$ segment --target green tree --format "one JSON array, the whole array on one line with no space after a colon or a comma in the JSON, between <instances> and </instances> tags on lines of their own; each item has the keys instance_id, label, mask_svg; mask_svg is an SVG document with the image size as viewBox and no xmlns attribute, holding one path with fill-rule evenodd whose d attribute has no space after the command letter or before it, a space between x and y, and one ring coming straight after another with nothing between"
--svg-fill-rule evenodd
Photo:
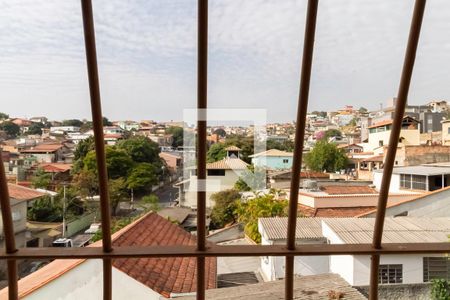
<instances>
[{"instance_id":1,"label":"green tree","mask_svg":"<svg viewBox=\"0 0 450 300\"><path fill-rule=\"evenodd\" d=\"M325 139L323 139L318 141L312 150L306 155L305 160L306 166L310 169L314 171L321 171L334 172L343 169L347 164L347 157L345 153L342 149L338 149L334 143L330 143Z\"/></svg>"},{"instance_id":2,"label":"green tree","mask_svg":"<svg viewBox=\"0 0 450 300\"><path fill-rule=\"evenodd\" d=\"M150 195L149 195L142 197L141 202L143 206L147 209L152 210L150 211L156 212L160 210L161 209L161 205L160 204L159 199L156 195L152 194Z\"/></svg>"},{"instance_id":3,"label":"green tree","mask_svg":"<svg viewBox=\"0 0 450 300\"><path fill-rule=\"evenodd\" d=\"M172 147L178 148L177 147L183 146L183 142L184 130L182 127L174 126L172 126L166 129L166 133L171 134L173 138Z\"/></svg>"},{"instance_id":4,"label":"green tree","mask_svg":"<svg viewBox=\"0 0 450 300\"><path fill-rule=\"evenodd\" d=\"M214 202L214 206L211 212L211 226L214 228L221 228L228 223L235 222L234 210L236 209L236 203L241 197L238 191L233 189L229 189L212 194L211 198Z\"/></svg>"},{"instance_id":5,"label":"green tree","mask_svg":"<svg viewBox=\"0 0 450 300\"><path fill-rule=\"evenodd\" d=\"M450 300L450 285L448 281L444 279L434 279L433 281L432 279L431 294L431 299L434 300Z\"/></svg>"},{"instance_id":6,"label":"green tree","mask_svg":"<svg viewBox=\"0 0 450 300\"><path fill-rule=\"evenodd\" d=\"M103 117L102 120L103 122L103 126L111 126L113 125L112 122L111 123L107 117Z\"/></svg>"},{"instance_id":7,"label":"green tree","mask_svg":"<svg viewBox=\"0 0 450 300\"><path fill-rule=\"evenodd\" d=\"M126 177L134 165L134 163L130 156L122 149L117 149L113 147L106 147L105 152L107 169L109 178L113 179L117 179L121 177ZM91 150L86 156L83 161L84 170L97 174L97 166L95 150Z\"/></svg>"},{"instance_id":8,"label":"green tree","mask_svg":"<svg viewBox=\"0 0 450 300\"><path fill-rule=\"evenodd\" d=\"M63 120L62 122L62 126L71 126L80 127L84 124L83 121L76 119L70 119L68 120Z\"/></svg>"},{"instance_id":9,"label":"green tree","mask_svg":"<svg viewBox=\"0 0 450 300\"><path fill-rule=\"evenodd\" d=\"M294 142L290 140L288 140L281 142L273 140L267 140L266 146L267 150L273 149L277 149L282 151L293 152L294 150Z\"/></svg>"},{"instance_id":10,"label":"green tree","mask_svg":"<svg viewBox=\"0 0 450 300\"><path fill-rule=\"evenodd\" d=\"M48 189L48 188L52 182L52 176L50 173L46 173L42 168L38 168L32 180L32 185L36 188Z\"/></svg>"},{"instance_id":11,"label":"green tree","mask_svg":"<svg viewBox=\"0 0 450 300\"><path fill-rule=\"evenodd\" d=\"M87 197L93 197L93 196L98 194L99 190L98 179L95 173L83 169L76 173L73 177L72 182L74 186L80 195L80 196Z\"/></svg>"},{"instance_id":12,"label":"green tree","mask_svg":"<svg viewBox=\"0 0 450 300\"><path fill-rule=\"evenodd\" d=\"M239 191L248 191L252 190L252 188L257 190L261 189L266 188L265 184L266 174L265 170L259 169L255 169L251 164L246 171L242 173L238 180L236 182L234 186L235 189Z\"/></svg>"},{"instance_id":13,"label":"green tree","mask_svg":"<svg viewBox=\"0 0 450 300\"><path fill-rule=\"evenodd\" d=\"M4 113L0 112L0 120L4 120L9 118L9 115Z\"/></svg>"},{"instance_id":14,"label":"green tree","mask_svg":"<svg viewBox=\"0 0 450 300\"><path fill-rule=\"evenodd\" d=\"M133 190L138 193L142 193L150 190L153 185L157 184L158 180L156 173L155 168L152 164L148 163L140 163L133 168L130 173L126 180L127 188Z\"/></svg>"},{"instance_id":15,"label":"green tree","mask_svg":"<svg viewBox=\"0 0 450 300\"><path fill-rule=\"evenodd\" d=\"M342 137L342 132L337 129L330 129L326 131L325 130L324 138L328 140L330 138L334 137L338 137L338 138Z\"/></svg>"},{"instance_id":16,"label":"green tree","mask_svg":"<svg viewBox=\"0 0 450 300\"><path fill-rule=\"evenodd\" d=\"M116 215L120 202L130 201L125 180L123 178L119 178L117 179L110 179L108 183L110 202L112 213L114 215Z\"/></svg>"},{"instance_id":17,"label":"green tree","mask_svg":"<svg viewBox=\"0 0 450 300\"><path fill-rule=\"evenodd\" d=\"M327 112L325 111L313 111L312 114L313 114L320 117L325 118L327 116Z\"/></svg>"},{"instance_id":18,"label":"green tree","mask_svg":"<svg viewBox=\"0 0 450 300\"><path fill-rule=\"evenodd\" d=\"M223 138L226 137L226 133L224 129L220 128L216 129L213 133L213 134L217 134L219 136Z\"/></svg>"},{"instance_id":19,"label":"green tree","mask_svg":"<svg viewBox=\"0 0 450 300\"><path fill-rule=\"evenodd\" d=\"M20 127L14 123L10 121L6 121L0 124L0 130L1 130L5 131L8 136L12 138L13 138L17 137L20 133Z\"/></svg>"},{"instance_id":20,"label":"green tree","mask_svg":"<svg viewBox=\"0 0 450 300\"><path fill-rule=\"evenodd\" d=\"M227 147L225 144L221 143L214 143L209 149L207 153L207 162L211 163L212 162L218 161L226 157L226 152L225 148Z\"/></svg>"},{"instance_id":21,"label":"green tree","mask_svg":"<svg viewBox=\"0 0 450 300\"><path fill-rule=\"evenodd\" d=\"M46 195L34 201L32 207L28 210L27 215L27 219L31 221L46 222L62 222L62 206L58 203L50 198L51 197Z\"/></svg>"},{"instance_id":22,"label":"green tree","mask_svg":"<svg viewBox=\"0 0 450 300\"><path fill-rule=\"evenodd\" d=\"M44 124L35 122L37 123L32 123L29 127L27 132L26 132L27 134L36 135L41 135L42 133L42 128L46 127L45 126Z\"/></svg>"},{"instance_id":23,"label":"green tree","mask_svg":"<svg viewBox=\"0 0 450 300\"><path fill-rule=\"evenodd\" d=\"M143 162L150 163L155 163L161 166L161 160L159 156L159 145L146 137L140 136L136 136L125 140L120 141L117 145L117 149L120 149L126 152L131 158L134 162L139 163Z\"/></svg>"},{"instance_id":24,"label":"green tree","mask_svg":"<svg viewBox=\"0 0 450 300\"><path fill-rule=\"evenodd\" d=\"M368 112L368 111L369 110L364 107L360 107L358 111L360 112L358 113L364 114Z\"/></svg>"},{"instance_id":25,"label":"green tree","mask_svg":"<svg viewBox=\"0 0 450 300\"><path fill-rule=\"evenodd\" d=\"M239 222L245 223L244 229L245 233L253 240L258 243L262 242L261 241L261 237L258 230L258 219L262 217L283 217L287 216L287 211L288 201L284 200L275 200L273 195L267 195L263 196L260 196L245 202L236 202L236 206L235 213Z\"/></svg>"},{"instance_id":26,"label":"green tree","mask_svg":"<svg viewBox=\"0 0 450 300\"><path fill-rule=\"evenodd\" d=\"M95 149L94 137L92 136L79 142L74 152L74 158L75 160L84 159L88 153L89 152Z\"/></svg>"}]
</instances>

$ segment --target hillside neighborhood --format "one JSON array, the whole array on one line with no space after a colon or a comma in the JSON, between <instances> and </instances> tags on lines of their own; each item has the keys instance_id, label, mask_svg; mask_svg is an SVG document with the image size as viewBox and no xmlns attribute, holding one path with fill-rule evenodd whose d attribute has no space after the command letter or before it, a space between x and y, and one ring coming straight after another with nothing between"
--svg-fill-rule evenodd
<instances>
[{"instance_id":1,"label":"hillside neighborhood","mask_svg":"<svg viewBox=\"0 0 450 300\"><path fill-rule=\"evenodd\" d=\"M257 138L255 126L233 125L208 126L206 173L207 243L220 245L285 244L287 239L287 205L291 194L298 193L296 244L371 244L386 154L388 147L396 101L395 97L378 110L370 111L363 107L346 106L338 111L313 111L308 113L299 191L290 189L294 151L295 122L266 124L264 139ZM49 120L44 116L25 118L10 116L4 111L0 116L0 143L3 166L7 178L17 247L95 247L101 244L102 235L98 180L92 123L88 120ZM197 172L194 146L187 142L187 136L196 135L196 128L182 121L159 122L150 120L110 120L104 116L103 124L114 246L195 245L197 229ZM417 105L407 105L402 122L388 198L383 243L449 243L450 226L450 104L440 99ZM113 260L113 291L118 299L193 299L196 289L195 258L129 258ZM285 257L210 257L206 259L207 299L244 299L233 296L248 293L248 299L267 299L284 287L280 282L285 276ZM366 299L368 294L370 257L362 255L295 256L296 296L307 295L306 290L325 299L335 292L345 297L327 299ZM83 298L85 290L94 290L101 298L101 260L19 261L19 293L21 299L49 299L60 289L68 291L65 299ZM428 299L435 280L450 280L450 258L443 254L422 254L396 255L381 256L379 278L381 299ZM6 263L2 260L0 267L1 300L7 296ZM256 151L256 144L264 144L263 151ZM0 246L4 248L4 239L0 238Z\"/></svg>"}]
</instances>

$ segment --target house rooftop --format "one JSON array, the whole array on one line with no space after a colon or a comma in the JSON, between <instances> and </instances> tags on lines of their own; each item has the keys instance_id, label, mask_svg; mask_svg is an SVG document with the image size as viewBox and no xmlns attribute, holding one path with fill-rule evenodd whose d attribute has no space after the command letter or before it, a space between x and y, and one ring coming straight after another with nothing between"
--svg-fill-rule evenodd
<instances>
[{"instance_id":1,"label":"house rooftop","mask_svg":"<svg viewBox=\"0 0 450 300\"><path fill-rule=\"evenodd\" d=\"M72 164L60 163L41 163L38 168L42 168L45 172L54 173L61 173L66 172L71 170L72 166Z\"/></svg>"},{"instance_id":2,"label":"house rooftop","mask_svg":"<svg viewBox=\"0 0 450 300\"><path fill-rule=\"evenodd\" d=\"M242 160L238 158L235 158L227 157L223 159L215 162L209 163L205 167L209 170L214 169L235 170L243 170L247 169L248 165L247 163Z\"/></svg>"},{"instance_id":3,"label":"house rooftop","mask_svg":"<svg viewBox=\"0 0 450 300\"><path fill-rule=\"evenodd\" d=\"M378 194L378 193L375 189L375 188L369 186L347 185L327 185L321 187L322 191L328 194L329 195L335 195L354 194Z\"/></svg>"},{"instance_id":4,"label":"house rooftop","mask_svg":"<svg viewBox=\"0 0 450 300\"><path fill-rule=\"evenodd\" d=\"M44 143L46 144L40 144L36 146L31 149L23 150L20 152L27 153L50 153L55 152L63 147L63 145L58 143L59 144L48 144Z\"/></svg>"},{"instance_id":5,"label":"house rooftop","mask_svg":"<svg viewBox=\"0 0 450 300\"><path fill-rule=\"evenodd\" d=\"M196 291L196 259L192 257L175 257L171 258L134 258L116 259L112 262L114 267L157 292L166 297L174 293L190 293ZM158 245L162 246L175 245L196 245L196 237L155 213L149 213L112 235L113 246L117 247L124 246L143 246ZM82 259L72 259L70 260L56 260L33 273L19 280L19 298L25 297L86 261ZM206 258L205 266L206 284L207 289L216 288L216 280L217 258ZM7 296L7 288L0 291L0 298ZM98 241L88 247L100 247L102 241Z\"/></svg>"},{"instance_id":6,"label":"house rooftop","mask_svg":"<svg viewBox=\"0 0 450 300\"><path fill-rule=\"evenodd\" d=\"M385 219L382 243L416 243L420 242L433 243L448 242L448 236L450 233L450 218L434 218L390 217ZM375 218L297 218L296 239L313 239L324 238L323 232L324 226L329 227L337 236L343 242L349 244L367 244L372 243ZM287 218L259 218L259 224L263 227L259 230L264 232L264 237L269 240L285 240L287 237Z\"/></svg>"},{"instance_id":7,"label":"house rooftop","mask_svg":"<svg viewBox=\"0 0 450 300\"><path fill-rule=\"evenodd\" d=\"M294 153L290 152L283 151L276 149L271 149L269 150L251 155L249 157L253 158L258 157L292 157Z\"/></svg>"},{"instance_id":8,"label":"house rooftop","mask_svg":"<svg viewBox=\"0 0 450 300\"><path fill-rule=\"evenodd\" d=\"M227 151L241 151L241 149L239 147L232 145L227 147L224 149Z\"/></svg>"},{"instance_id":9,"label":"house rooftop","mask_svg":"<svg viewBox=\"0 0 450 300\"><path fill-rule=\"evenodd\" d=\"M261 225L264 229L266 235L265 237L269 240L283 240L287 238L288 219L285 217L272 217L270 218L259 218L259 222L258 226ZM323 238L322 229L321 218L297 218L296 239L308 239Z\"/></svg>"},{"instance_id":10,"label":"house rooftop","mask_svg":"<svg viewBox=\"0 0 450 300\"><path fill-rule=\"evenodd\" d=\"M29 188L14 184L8 183L9 197L19 201L27 201L35 199L41 197L45 195L45 193Z\"/></svg>"},{"instance_id":11,"label":"house rooftop","mask_svg":"<svg viewBox=\"0 0 450 300\"><path fill-rule=\"evenodd\" d=\"M383 232L382 243L418 243L422 242L431 243L437 243L448 242L448 237L450 233L450 218L421 218L399 217L393 218L386 218ZM331 228L344 243L351 244L358 244L371 243L373 239L373 231L375 223L375 218L342 218L338 219L325 219L324 223Z\"/></svg>"},{"instance_id":12,"label":"house rooftop","mask_svg":"<svg viewBox=\"0 0 450 300\"><path fill-rule=\"evenodd\" d=\"M450 174L450 166L447 167L443 166L441 166L419 165L421 166L394 167L393 172L393 174L407 174L418 175L429 176L446 174ZM376 170L373 172L382 172L382 170Z\"/></svg>"},{"instance_id":13,"label":"house rooftop","mask_svg":"<svg viewBox=\"0 0 450 300\"><path fill-rule=\"evenodd\" d=\"M298 212L304 217L308 217L331 218L336 218L355 217L363 215L373 211L377 208L375 206L357 207L344 207L322 208L316 208L301 204L298 204Z\"/></svg>"},{"instance_id":14,"label":"house rooftop","mask_svg":"<svg viewBox=\"0 0 450 300\"><path fill-rule=\"evenodd\" d=\"M353 300L361 300L366 299L359 291L352 287L343 279L339 275L330 273L326 274L303 276L294 278L294 299L314 300L325 299L330 299L328 294L331 290L343 293L344 299ZM226 288L206 290L206 299L211 300L273 300L283 299L285 284L284 280L267 282ZM194 295L177 298L181 300L195 300Z\"/></svg>"}]
</instances>

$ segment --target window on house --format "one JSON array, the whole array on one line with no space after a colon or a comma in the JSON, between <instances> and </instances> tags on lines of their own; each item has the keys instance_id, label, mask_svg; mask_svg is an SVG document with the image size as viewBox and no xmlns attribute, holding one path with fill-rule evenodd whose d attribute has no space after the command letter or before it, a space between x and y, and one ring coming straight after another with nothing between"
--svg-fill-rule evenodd
<instances>
[{"instance_id":1,"label":"window on house","mask_svg":"<svg viewBox=\"0 0 450 300\"><path fill-rule=\"evenodd\" d=\"M208 176L225 176L225 170L221 169L210 169L212 170L208 170L207 173Z\"/></svg>"},{"instance_id":2,"label":"window on house","mask_svg":"<svg viewBox=\"0 0 450 300\"><path fill-rule=\"evenodd\" d=\"M450 134L450 126L448 129L448 134Z\"/></svg>"},{"instance_id":3,"label":"window on house","mask_svg":"<svg viewBox=\"0 0 450 300\"><path fill-rule=\"evenodd\" d=\"M288 159L283 159L283 163L287 164L289 161Z\"/></svg>"},{"instance_id":4,"label":"window on house","mask_svg":"<svg viewBox=\"0 0 450 300\"><path fill-rule=\"evenodd\" d=\"M382 145L383 147L383 143L384 144L382 140L380 140L379 143L380 148Z\"/></svg>"},{"instance_id":5,"label":"window on house","mask_svg":"<svg viewBox=\"0 0 450 300\"><path fill-rule=\"evenodd\" d=\"M388 284L403 283L402 266L401 264L387 264L385 265L380 265L379 268L379 277L378 282L382 284Z\"/></svg>"},{"instance_id":6,"label":"window on house","mask_svg":"<svg viewBox=\"0 0 450 300\"><path fill-rule=\"evenodd\" d=\"M434 279L441 279L450 280L450 257L423 257L423 281L428 282Z\"/></svg>"}]
</instances>

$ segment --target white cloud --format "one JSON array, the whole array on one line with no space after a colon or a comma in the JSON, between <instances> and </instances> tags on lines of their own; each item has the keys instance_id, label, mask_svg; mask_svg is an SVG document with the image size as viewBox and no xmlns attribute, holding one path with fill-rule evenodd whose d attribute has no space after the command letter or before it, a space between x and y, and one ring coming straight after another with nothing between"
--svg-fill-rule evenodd
<instances>
[{"instance_id":1,"label":"white cloud","mask_svg":"<svg viewBox=\"0 0 450 300\"><path fill-rule=\"evenodd\" d=\"M94 7L101 85L105 113L114 119L127 118L180 119L182 108L195 106L196 46L196 0L139 0L131 1L109 0L95 0ZM295 116L305 16L306 0L210 0L209 102L212 107L260 107L269 109L269 118L277 120L291 119ZM17 115L47 114L53 118L88 117L89 113L80 4L78 0L63 1L53 0L0 0L0 85L3 111ZM396 95L413 5L413 1L393 0L321 0L319 9L312 83L310 109L333 109L346 104L363 105L376 108L378 103ZM434 98L449 99L450 89L447 82L449 63L450 2L443 0L436 0L428 3L411 91L411 102L419 103Z\"/></svg>"}]
</instances>

